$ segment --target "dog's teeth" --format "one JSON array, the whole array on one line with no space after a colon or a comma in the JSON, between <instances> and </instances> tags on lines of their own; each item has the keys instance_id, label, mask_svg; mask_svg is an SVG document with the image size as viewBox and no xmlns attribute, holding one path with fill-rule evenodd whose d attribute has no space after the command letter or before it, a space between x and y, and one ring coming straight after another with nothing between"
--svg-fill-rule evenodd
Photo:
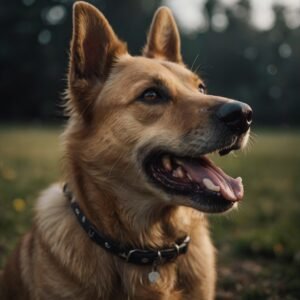
<instances>
[{"instance_id":1,"label":"dog's teeth","mask_svg":"<svg viewBox=\"0 0 300 300\"><path fill-rule=\"evenodd\" d=\"M177 159L175 159L175 161L178 165L182 166L183 164L183 162Z\"/></svg>"},{"instance_id":2,"label":"dog's teeth","mask_svg":"<svg viewBox=\"0 0 300 300\"><path fill-rule=\"evenodd\" d=\"M179 178L184 178L185 177L185 173L181 167L179 167L178 166L177 171Z\"/></svg>"},{"instance_id":3,"label":"dog's teeth","mask_svg":"<svg viewBox=\"0 0 300 300\"><path fill-rule=\"evenodd\" d=\"M171 161L169 156L163 156L162 161L164 167L167 171L171 171L172 169Z\"/></svg>"},{"instance_id":4,"label":"dog's teeth","mask_svg":"<svg viewBox=\"0 0 300 300\"><path fill-rule=\"evenodd\" d=\"M202 181L206 188L212 191L219 192L220 190L220 186L216 186L209 178L204 178Z\"/></svg>"},{"instance_id":5,"label":"dog's teeth","mask_svg":"<svg viewBox=\"0 0 300 300\"><path fill-rule=\"evenodd\" d=\"M190 174L188 172L186 175L189 180L192 181L193 181L193 180Z\"/></svg>"},{"instance_id":6,"label":"dog's teeth","mask_svg":"<svg viewBox=\"0 0 300 300\"><path fill-rule=\"evenodd\" d=\"M182 168L180 167L177 168L177 169L173 171L172 176L178 178L184 178L185 176L185 174Z\"/></svg>"},{"instance_id":7,"label":"dog's teeth","mask_svg":"<svg viewBox=\"0 0 300 300\"><path fill-rule=\"evenodd\" d=\"M242 178L241 177L237 177L236 180L238 180L241 184L242 182Z\"/></svg>"}]
</instances>

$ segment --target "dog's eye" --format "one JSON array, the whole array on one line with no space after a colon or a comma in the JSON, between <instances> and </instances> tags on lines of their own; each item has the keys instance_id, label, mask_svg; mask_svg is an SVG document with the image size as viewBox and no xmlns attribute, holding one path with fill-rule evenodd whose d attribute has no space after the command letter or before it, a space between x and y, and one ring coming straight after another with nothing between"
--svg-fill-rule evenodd
<instances>
[{"instance_id":1,"label":"dog's eye","mask_svg":"<svg viewBox=\"0 0 300 300\"><path fill-rule=\"evenodd\" d=\"M145 90L139 98L139 100L145 102L143 103L152 104L157 104L168 101L167 100L167 96L163 92L158 89L154 88L150 88L150 89Z\"/></svg>"},{"instance_id":2,"label":"dog's eye","mask_svg":"<svg viewBox=\"0 0 300 300\"><path fill-rule=\"evenodd\" d=\"M206 86L202 83L201 82L198 86L198 88L199 92L205 94L207 89L206 90Z\"/></svg>"},{"instance_id":3,"label":"dog's eye","mask_svg":"<svg viewBox=\"0 0 300 300\"><path fill-rule=\"evenodd\" d=\"M159 96L159 93L153 89L152 89L145 91L143 94L143 99L147 101L152 101L156 100Z\"/></svg>"}]
</instances>

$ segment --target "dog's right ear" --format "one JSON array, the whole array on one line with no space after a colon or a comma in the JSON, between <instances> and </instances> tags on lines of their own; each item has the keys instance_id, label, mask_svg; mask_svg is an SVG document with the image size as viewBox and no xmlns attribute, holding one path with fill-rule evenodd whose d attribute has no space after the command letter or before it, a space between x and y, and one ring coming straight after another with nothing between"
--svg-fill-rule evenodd
<instances>
[{"instance_id":1,"label":"dog's right ear","mask_svg":"<svg viewBox=\"0 0 300 300\"><path fill-rule=\"evenodd\" d=\"M160 7L156 12L153 19L147 39L146 45L143 51L144 56L151 58L160 58L168 60L174 62L178 63L182 63L182 60L180 48L180 38L177 26L171 11L168 7Z\"/></svg>"},{"instance_id":2,"label":"dog's right ear","mask_svg":"<svg viewBox=\"0 0 300 300\"><path fill-rule=\"evenodd\" d=\"M72 99L79 113L86 113L91 105L91 103L86 103L90 97L87 96L88 91L92 89L96 82L104 83L108 76L113 63L119 56L127 53L127 46L116 35L108 22L102 13L95 7L85 2L79 1L73 5L73 34L71 44L70 55L69 78L69 90Z\"/></svg>"}]
</instances>

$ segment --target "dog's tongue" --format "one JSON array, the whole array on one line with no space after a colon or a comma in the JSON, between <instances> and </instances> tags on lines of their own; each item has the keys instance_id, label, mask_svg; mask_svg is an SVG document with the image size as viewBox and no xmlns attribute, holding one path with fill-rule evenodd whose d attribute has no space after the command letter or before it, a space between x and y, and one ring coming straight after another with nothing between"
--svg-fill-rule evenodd
<instances>
[{"instance_id":1,"label":"dog's tongue","mask_svg":"<svg viewBox=\"0 0 300 300\"><path fill-rule=\"evenodd\" d=\"M183 162L183 166L190 176L191 176L192 180L209 190L216 191L220 193L226 200L234 202L242 199L244 194L244 190L241 177L235 179L231 177L224 172L218 167L213 164L209 159L205 157L198 160L195 159L191 160L186 160Z\"/></svg>"}]
</instances>

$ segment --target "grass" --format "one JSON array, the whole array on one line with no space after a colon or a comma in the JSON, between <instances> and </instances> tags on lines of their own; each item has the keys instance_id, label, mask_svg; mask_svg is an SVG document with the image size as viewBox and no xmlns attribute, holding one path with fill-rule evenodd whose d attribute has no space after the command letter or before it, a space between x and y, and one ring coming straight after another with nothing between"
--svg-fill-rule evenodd
<instances>
[{"instance_id":1,"label":"grass","mask_svg":"<svg viewBox=\"0 0 300 300\"><path fill-rule=\"evenodd\" d=\"M32 210L34 202L40 191L46 187L49 183L59 179L60 172L59 167L60 158L59 149L59 141L58 139L60 131L58 128L18 127L6 127L2 126L0 129L0 210L1 214L0 223L0 267L3 265L6 255L12 250L19 238L31 225Z\"/></svg>"},{"instance_id":2,"label":"grass","mask_svg":"<svg viewBox=\"0 0 300 300\"><path fill-rule=\"evenodd\" d=\"M211 226L213 238L219 253L218 273L219 277L217 299L300 299L300 139L299 131L258 131L255 143L250 150L243 154L231 155L224 158L212 157L228 173L234 176L242 176L245 185L246 195L238 210L225 215L211 217ZM31 221L33 204L39 192L52 182L60 179L60 160L59 135L61 130L57 128L24 127L0 126L0 133L0 267L2 266L8 254L13 248L22 234L30 227Z\"/></svg>"}]
</instances>

